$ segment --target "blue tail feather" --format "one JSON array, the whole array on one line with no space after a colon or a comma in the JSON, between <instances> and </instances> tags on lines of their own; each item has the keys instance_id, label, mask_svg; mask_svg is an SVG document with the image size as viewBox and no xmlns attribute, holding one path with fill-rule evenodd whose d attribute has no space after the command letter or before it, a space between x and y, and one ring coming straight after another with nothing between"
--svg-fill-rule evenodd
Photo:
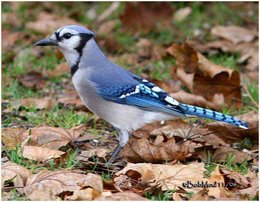
<instances>
[{"instance_id":1,"label":"blue tail feather","mask_svg":"<svg viewBox=\"0 0 260 202\"><path fill-rule=\"evenodd\" d=\"M247 129L248 128L248 124L247 123L233 117L228 115L222 114L222 113L207 109L195 106L184 104L179 104L179 106L185 114L190 115L194 115L196 116L210 119L223 122L240 127L241 128Z\"/></svg>"}]
</instances>

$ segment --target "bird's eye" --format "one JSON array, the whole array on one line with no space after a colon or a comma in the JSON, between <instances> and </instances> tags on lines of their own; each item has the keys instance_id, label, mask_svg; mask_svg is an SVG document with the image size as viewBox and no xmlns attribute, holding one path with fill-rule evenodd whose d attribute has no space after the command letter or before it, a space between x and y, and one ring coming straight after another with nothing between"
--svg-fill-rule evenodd
<instances>
[{"instance_id":1,"label":"bird's eye","mask_svg":"<svg viewBox=\"0 0 260 202\"><path fill-rule=\"evenodd\" d=\"M72 34L68 33L66 33L62 36L66 39L67 39L71 38Z\"/></svg>"}]
</instances>

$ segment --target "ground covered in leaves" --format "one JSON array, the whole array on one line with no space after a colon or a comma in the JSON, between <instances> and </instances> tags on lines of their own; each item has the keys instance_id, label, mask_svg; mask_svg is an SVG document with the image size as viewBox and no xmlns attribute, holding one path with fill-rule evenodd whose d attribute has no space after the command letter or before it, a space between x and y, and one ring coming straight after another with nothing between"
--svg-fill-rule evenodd
<instances>
[{"instance_id":1,"label":"ground covered in leaves","mask_svg":"<svg viewBox=\"0 0 260 202\"><path fill-rule=\"evenodd\" d=\"M258 3L146 3L79 3L26 3L4 2L2 6L2 170L2 200L258 200L258 22ZM112 167L108 168L105 164L117 142L117 135L113 127L93 114L83 105L73 87L70 76L70 71L61 53L48 47L44 48L33 47L34 42L46 36L58 28L67 24L79 24L88 27L97 34L96 39L103 50L110 59L162 87L180 102L210 108L239 118L249 124L250 128L246 130L217 122L195 118L154 123L134 132L132 137Z\"/></svg>"}]
</instances>

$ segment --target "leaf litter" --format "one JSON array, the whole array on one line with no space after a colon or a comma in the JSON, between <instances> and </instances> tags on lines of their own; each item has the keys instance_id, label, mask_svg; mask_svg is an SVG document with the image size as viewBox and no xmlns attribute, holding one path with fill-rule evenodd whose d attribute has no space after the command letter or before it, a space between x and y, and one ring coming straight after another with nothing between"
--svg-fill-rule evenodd
<instances>
[{"instance_id":1,"label":"leaf litter","mask_svg":"<svg viewBox=\"0 0 260 202\"><path fill-rule=\"evenodd\" d=\"M68 129L46 126L40 126L24 129L18 123L18 128L2 128L2 138L4 148L2 162L2 185L5 195L11 194L10 190L15 189L29 200L146 200L148 192L157 195L164 194L170 191L170 200L236 200L258 198L258 112L252 111L237 117L248 122L251 127L247 130L240 129L218 122L208 122L204 120L178 120L154 123L134 132L132 137L122 152L124 159L119 158L109 170L104 165L115 143L115 137L111 138L112 128L106 125L106 131L100 125L100 121L91 118L86 125ZM256 29L249 29L244 27L216 25L208 29L211 41L188 41L182 44L175 44L179 39L167 43L163 40L163 46L144 34L170 29L178 21L183 23L193 15L193 7L188 6L177 10L167 4L126 3L123 11L117 14L121 7L121 3L113 3L98 17L96 5L91 6L92 11L96 12L93 19L98 18L98 33L102 32L105 36L97 36L101 46L110 53L109 57L118 63L129 66L131 71L135 71L134 66L140 68L143 77L152 81L163 88L179 101L190 104L220 110L224 107L235 107L239 109L248 103L244 103L241 85L241 74L236 70L240 69L244 76L257 80L258 70L258 38ZM44 98L23 97L16 103L10 97L4 101L13 106L17 104L16 113L26 113L20 106L27 108L34 107L38 110L50 110L56 101L65 108L89 113L75 92L70 81L68 66L63 61L52 70L44 68L35 70L30 64L28 73L17 75L19 83L25 88L29 88L34 92L44 89ZM50 55L45 51L33 51L27 48L19 50L19 43L32 44L40 37L35 34L29 36L17 27L23 19L11 13L4 13L4 42L3 47L5 52L15 49L14 53L4 59L5 63L15 60L16 65L23 67L27 64L22 59L30 54L40 59ZM46 3L45 10L38 13L32 20L25 23L25 28L44 36L64 24L78 24L78 14L72 13L61 17L52 13L59 7ZM48 167L34 173L23 166L8 161L11 152L18 148L25 153L24 157L35 160L38 166L46 166L52 159L56 166L70 155L70 151L78 151L73 158L81 163L71 170L60 168L51 172ZM239 52L238 67L234 70L215 64L206 58L210 55L225 52L231 54ZM155 66L153 62L169 60L175 61L169 69L170 79L160 80L149 75L149 65ZM116 40L112 33L128 30L136 43L130 48L123 43ZM193 183L202 182L223 184L225 186L189 188L183 186L190 178ZM205 175L208 164L217 166L209 175ZM53 80L61 78L60 89L49 78ZM4 83L12 84L14 78L7 79L4 75ZM119 19L99 17L118 14ZM17 4L11 2L11 8L18 13ZM232 165L226 166L227 157L231 157ZM8 23L15 27L16 31L10 31ZM61 54L56 51L55 57L62 59ZM7 107L3 113L12 113ZM9 64L3 64L5 72ZM246 159L247 164L246 171L243 165ZM88 126L97 128L91 131ZM31 4L30 8L38 7ZM96 27L92 21L91 26ZM176 36L180 35L176 30Z\"/></svg>"}]
</instances>

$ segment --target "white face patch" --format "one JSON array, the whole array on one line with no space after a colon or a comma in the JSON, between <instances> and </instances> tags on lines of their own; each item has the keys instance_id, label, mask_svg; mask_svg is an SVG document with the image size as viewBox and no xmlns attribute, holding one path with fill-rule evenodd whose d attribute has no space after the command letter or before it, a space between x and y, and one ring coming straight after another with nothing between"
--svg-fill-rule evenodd
<instances>
[{"instance_id":1,"label":"white face patch","mask_svg":"<svg viewBox=\"0 0 260 202\"><path fill-rule=\"evenodd\" d=\"M57 38L56 34L58 34L58 37L61 38L62 38L62 40L58 42L58 46L61 50L63 52L70 52L70 51L74 52L74 49L78 47L80 43L81 39L79 35L78 35L79 33L75 30L71 29L64 27L66 28L61 28L56 31L50 38L54 40L57 40ZM72 35L71 37L67 39L63 38L64 34L65 34L68 33Z\"/></svg>"},{"instance_id":2,"label":"white face patch","mask_svg":"<svg viewBox=\"0 0 260 202\"><path fill-rule=\"evenodd\" d=\"M171 97L169 96L168 95L165 99L165 101L166 101L171 104L174 105L179 105L179 102Z\"/></svg>"}]
</instances>

